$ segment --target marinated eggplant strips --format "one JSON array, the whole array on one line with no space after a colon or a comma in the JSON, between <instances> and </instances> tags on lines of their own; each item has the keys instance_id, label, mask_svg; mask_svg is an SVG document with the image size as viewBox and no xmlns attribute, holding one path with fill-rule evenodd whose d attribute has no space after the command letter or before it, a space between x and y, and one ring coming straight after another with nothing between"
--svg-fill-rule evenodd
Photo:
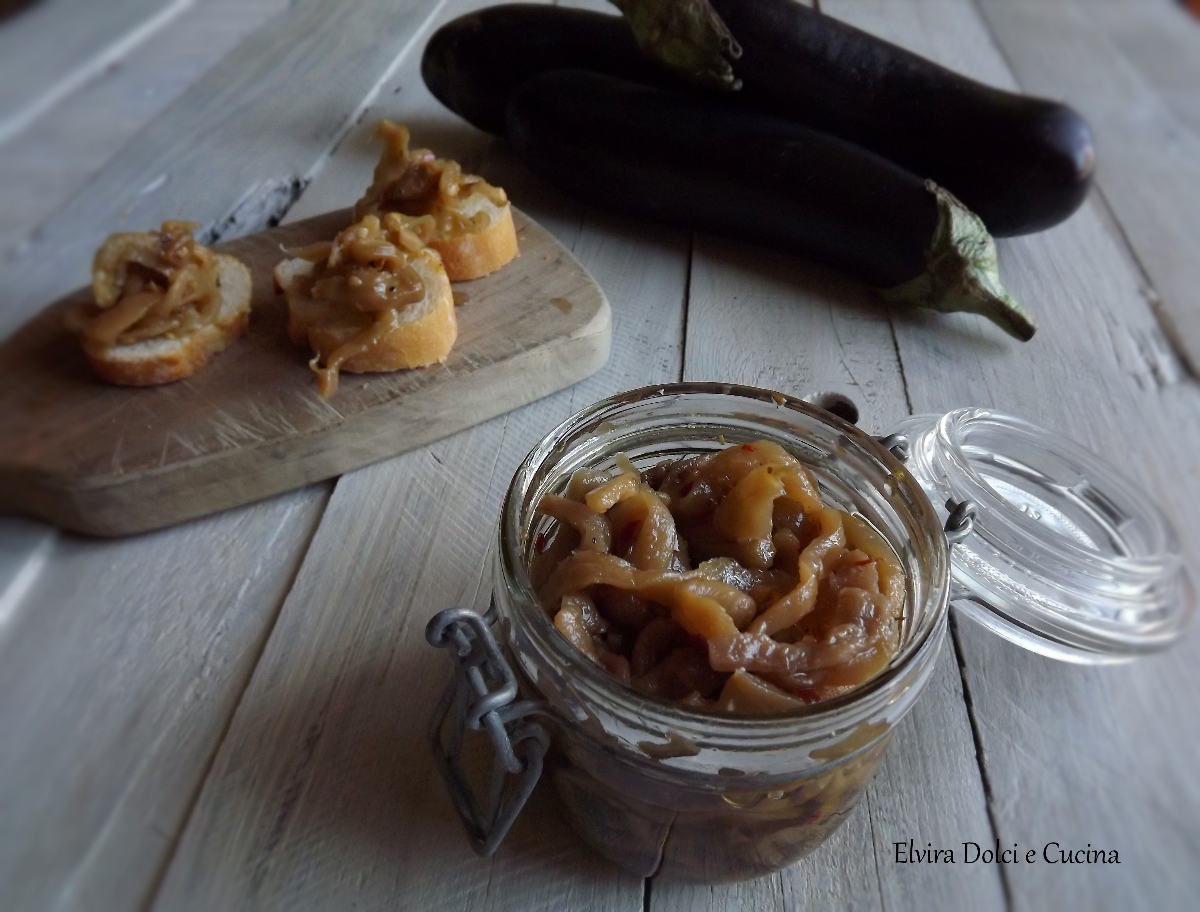
<instances>
[{"instance_id":1,"label":"marinated eggplant strips","mask_svg":"<svg viewBox=\"0 0 1200 912\"><path fill-rule=\"evenodd\" d=\"M998 286L994 244L978 220L949 194L892 163L850 143L785 120L582 70L555 70L527 79L514 91L508 107L507 134L522 160L544 179L582 200L637 216L758 241L837 268L885 291L891 299L941 309L982 313L1017 338L1028 339L1034 333L1034 321Z\"/></svg>"},{"instance_id":2,"label":"marinated eggplant strips","mask_svg":"<svg viewBox=\"0 0 1200 912\"><path fill-rule=\"evenodd\" d=\"M642 53L622 17L578 10L520 4L492 7L460 18L442 27L429 41L422 62L423 77L434 96L474 124L492 133L504 133L506 103L520 84L537 73L568 67L604 73L647 85L706 94L735 107L767 113L847 139L949 189L982 218L991 233L1003 237L1039 231L1067 218L1085 199L1095 165L1091 133L1082 116L1067 106L985 86L791 0L710 0L742 49L732 68L741 85L737 91L701 90Z\"/></svg>"}]
</instances>

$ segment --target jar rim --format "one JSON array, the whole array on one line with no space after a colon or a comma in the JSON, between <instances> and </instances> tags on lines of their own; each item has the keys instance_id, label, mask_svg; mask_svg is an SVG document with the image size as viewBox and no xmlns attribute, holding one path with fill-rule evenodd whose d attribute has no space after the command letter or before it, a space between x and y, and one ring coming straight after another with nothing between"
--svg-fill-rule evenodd
<instances>
[{"instance_id":1,"label":"jar rim","mask_svg":"<svg viewBox=\"0 0 1200 912\"><path fill-rule=\"evenodd\" d=\"M606 416L627 407L669 398L729 397L731 407L738 402L769 404L781 412L771 430L778 435L781 430L802 441L799 425L786 423L789 412L837 431L845 445L879 464L904 500L914 524L928 539L922 543L936 563L929 584L932 610L923 612L919 624L907 632L898 651L883 670L845 694L784 713L764 716L741 716L694 708L639 692L582 655L557 629L542 609L534 610L529 632L573 673L582 690L646 719L649 715L677 731L691 723L703 728L705 735L745 739L751 729L768 740L795 733L798 724L852 729L889 699L888 686L907 673L917 657L937 647L946 622L949 588L948 550L938 517L924 490L896 457L860 428L804 400L762 388L711 382L666 383L624 392L587 406L557 426L532 449L514 475L504 500L501 518L499 555L506 580L514 587L518 604L538 605L527 567L521 503L539 471L560 452L565 442L586 429L603 426Z\"/></svg>"}]
</instances>

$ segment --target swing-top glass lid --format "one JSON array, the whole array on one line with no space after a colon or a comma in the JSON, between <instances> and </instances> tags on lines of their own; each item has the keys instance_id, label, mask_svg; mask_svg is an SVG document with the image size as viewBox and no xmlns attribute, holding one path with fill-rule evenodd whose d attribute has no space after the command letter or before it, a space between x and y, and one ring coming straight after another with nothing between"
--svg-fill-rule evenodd
<instances>
[{"instance_id":1,"label":"swing-top glass lid","mask_svg":"<svg viewBox=\"0 0 1200 912\"><path fill-rule=\"evenodd\" d=\"M1120 661L1165 648L1180 636L1194 609L1194 594L1174 530L1149 495L1098 456L1052 432L1013 417L983 409L959 409L942 416L914 416L892 430L908 439L909 453L906 466L941 511L947 503L968 500L977 507L972 531L952 547L953 603L956 609L1006 638L1036 652L1064 660L1091 664Z\"/></svg>"}]
</instances>

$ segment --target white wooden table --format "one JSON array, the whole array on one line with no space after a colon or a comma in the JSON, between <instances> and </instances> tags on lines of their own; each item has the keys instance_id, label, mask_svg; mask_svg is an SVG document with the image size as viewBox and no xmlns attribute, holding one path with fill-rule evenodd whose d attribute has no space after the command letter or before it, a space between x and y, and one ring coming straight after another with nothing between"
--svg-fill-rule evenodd
<instances>
[{"instance_id":1,"label":"white wooden table","mask_svg":"<svg viewBox=\"0 0 1200 912\"><path fill-rule=\"evenodd\" d=\"M1052 232L999 244L1008 287L1042 318L1037 338L1021 346L973 318L890 312L858 287L787 258L724 240L623 221L576 205L532 180L503 146L444 111L423 88L417 67L425 36L481 0L48 0L4 24L46 51L26 70L0 55L0 101L0 286L0 335L6 335L49 299L85 280L92 251L107 232L187 216L225 238L348 204L366 184L376 154L366 135L381 115L408 121L419 141L483 171L569 246L605 289L616 316L612 361L585 383L452 438L309 489L150 535L116 541L85 540L20 520L0 522L0 909L623 909L1200 909L1200 626L1168 653L1125 666L1087 670L1028 655L964 622L956 625L932 684L902 728L860 807L826 846L793 868L759 881L716 889L633 879L588 853L558 819L551 795L539 792L496 857L472 855L430 761L423 732L449 668L422 639L425 620L443 606L487 604L488 562L500 500L517 462L548 429L585 404L622 389L671 380L727 379L801 394L828 390L852 397L875 432L907 414L991 405L1061 430L1140 477L1178 523L1192 567L1200 565L1200 388L1188 366L1200 362L1200 26L1170 0L821 0L822 9L994 84L1067 98L1091 118L1099 139L1100 184L1082 211ZM894 842L957 848L964 842L1117 849L1120 865L897 865ZM50 54L70 23L72 54Z\"/></svg>"}]
</instances>

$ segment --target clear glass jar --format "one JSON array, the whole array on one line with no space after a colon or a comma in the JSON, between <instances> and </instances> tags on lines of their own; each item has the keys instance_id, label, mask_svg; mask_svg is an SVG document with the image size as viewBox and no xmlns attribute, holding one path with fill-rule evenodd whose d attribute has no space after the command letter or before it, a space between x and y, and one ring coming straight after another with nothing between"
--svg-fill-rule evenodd
<instances>
[{"instance_id":1,"label":"clear glass jar","mask_svg":"<svg viewBox=\"0 0 1200 912\"><path fill-rule=\"evenodd\" d=\"M677 384L626 393L584 410L549 435L525 460L509 488L500 526L493 609L486 618L464 609L446 609L431 621L426 635L434 646L451 647L459 671L434 715L433 753L477 852L492 853L549 761L549 771L577 831L588 844L634 873L716 882L757 876L790 864L824 841L851 810L878 765L894 728L926 684L944 634L948 601L963 615L1027 649L1068 661L1103 665L1160 650L1179 640L1195 611L1195 593L1172 526L1148 495L1100 458L1053 432L984 408L907 418L881 444L821 408L769 391L715 384ZM536 543L551 523L533 512L543 494L560 492L579 468L612 468L619 453L640 466L762 438L773 440L811 467L826 501L867 518L886 538L907 572L907 595L900 650L880 674L846 695L784 715L750 718L711 713L644 696L593 664L562 637L538 605L527 571ZM491 796L484 813L458 760L466 730L486 730L495 749ZM490 625L498 619L511 662L505 659ZM526 699L515 703L520 675Z\"/></svg>"},{"instance_id":2,"label":"clear glass jar","mask_svg":"<svg viewBox=\"0 0 1200 912\"><path fill-rule=\"evenodd\" d=\"M575 829L587 844L631 872L713 882L752 878L789 865L822 843L847 816L877 768L895 727L912 706L930 675L945 632L950 579L947 542L937 513L904 465L860 429L802 401L761 390L718 384L678 384L620 395L581 412L548 436L528 457L514 477L503 508L493 594L506 646L522 679L525 695L547 703L552 744L546 765ZM712 713L649 697L625 685L577 652L540 608L526 571L537 540L549 523L534 510L543 494L560 492L578 468L610 468L621 453L643 469L660 461L758 439L774 441L811 467L827 503L864 516L887 539L907 572L908 592L900 650L880 674L848 694L780 716L742 717Z\"/></svg>"}]
</instances>

